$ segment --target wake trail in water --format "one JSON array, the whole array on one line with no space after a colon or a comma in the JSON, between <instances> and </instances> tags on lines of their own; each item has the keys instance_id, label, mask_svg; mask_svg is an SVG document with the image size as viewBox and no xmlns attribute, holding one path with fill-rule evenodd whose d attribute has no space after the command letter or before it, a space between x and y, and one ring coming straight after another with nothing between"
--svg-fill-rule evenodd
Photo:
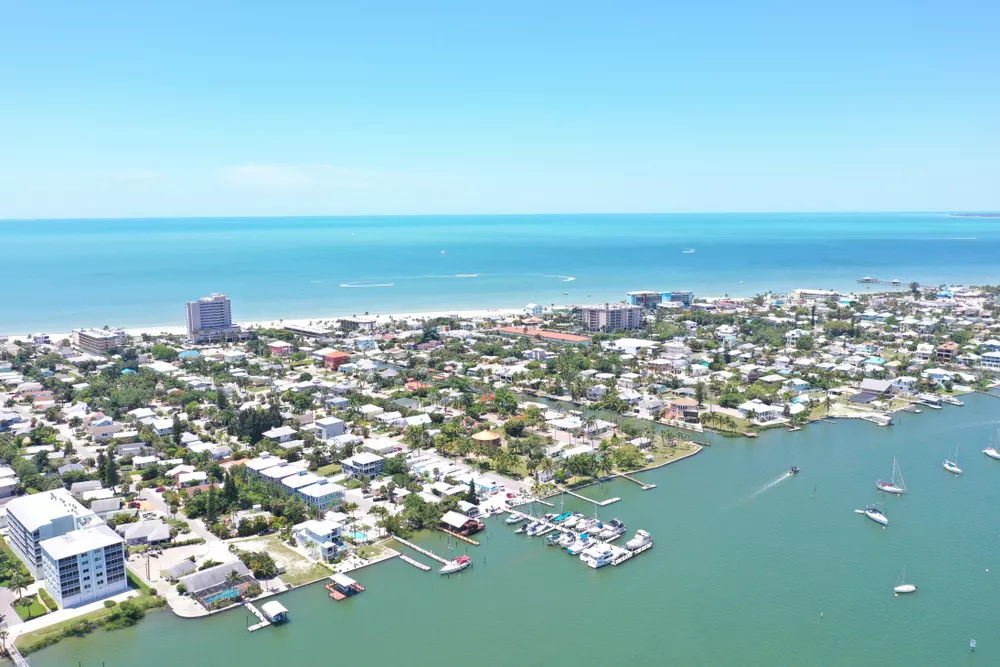
<instances>
[{"instance_id":1,"label":"wake trail in water","mask_svg":"<svg viewBox=\"0 0 1000 667\"><path fill-rule=\"evenodd\" d=\"M791 472L786 471L760 488L751 495L750 499L755 498L777 485L786 479L793 476Z\"/></svg>"}]
</instances>

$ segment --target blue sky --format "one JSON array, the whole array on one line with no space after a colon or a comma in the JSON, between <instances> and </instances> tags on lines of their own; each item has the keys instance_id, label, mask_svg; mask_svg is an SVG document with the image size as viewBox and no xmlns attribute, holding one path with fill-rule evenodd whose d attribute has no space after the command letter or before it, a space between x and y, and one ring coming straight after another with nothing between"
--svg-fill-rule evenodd
<instances>
[{"instance_id":1,"label":"blue sky","mask_svg":"<svg viewBox=\"0 0 1000 667\"><path fill-rule=\"evenodd\" d=\"M1000 2L841 1L837 2L498 2L115 2L7 2L0 23L0 218L461 213L1000 209Z\"/></svg>"}]
</instances>

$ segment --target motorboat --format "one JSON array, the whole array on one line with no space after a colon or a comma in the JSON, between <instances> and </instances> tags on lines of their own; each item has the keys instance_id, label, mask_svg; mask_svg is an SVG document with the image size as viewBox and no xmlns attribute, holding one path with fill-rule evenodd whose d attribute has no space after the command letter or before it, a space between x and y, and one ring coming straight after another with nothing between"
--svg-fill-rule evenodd
<instances>
[{"instance_id":1,"label":"motorboat","mask_svg":"<svg viewBox=\"0 0 1000 667\"><path fill-rule=\"evenodd\" d=\"M571 555L579 555L593 544L593 540L586 533L582 533L574 543L567 548L568 553Z\"/></svg>"},{"instance_id":2,"label":"motorboat","mask_svg":"<svg viewBox=\"0 0 1000 667\"><path fill-rule=\"evenodd\" d=\"M558 546L560 538L560 536L554 533L547 537L545 542L546 546Z\"/></svg>"},{"instance_id":3,"label":"motorboat","mask_svg":"<svg viewBox=\"0 0 1000 667\"><path fill-rule=\"evenodd\" d=\"M962 475L963 471L957 464L957 463L947 458L942 464L943 468L947 471L957 475Z\"/></svg>"},{"instance_id":4,"label":"motorboat","mask_svg":"<svg viewBox=\"0 0 1000 667\"><path fill-rule=\"evenodd\" d=\"M693 254L697 251L696 250L692 248L687 248L682 251L684 255L685 254Z\"/></svg>"},{"instance_id":5,"label":"motorboat","mask_svg":"<svg viewBox=\"0 0 1000 667\"><path fill-rule=\"evenodd\" d=\"M582 532L587 531L596 526L598 522L595 518L585 518L578 522L575 527L577 531Z\"/></svg>"},{"instance_id":6,"label":"motorboat","mask_svg":"<svg viewBox=\"0 0 1000 667\"><path fill-rule=\"evenodd\" d=\"M559 537L558 542L559 547L565 549L572 545L577 540L576 535L570 532L566 532Z\"/></svg>"},{"instance_id":7,"label":"motorboat","mask_svg":"<svg viewBox=\"0 0 1000 667\"><path fill-rule=\"evenodd\" d=\"M556 513L548 513L544 514L544 519L551 521L558 516Z\"/></svg>"},{"instance_id":8,"label":"motorboat","mask_svg":"<svg viewBox=\"0 0 1000 667\"><path fill-rule=\"evenodd\" d=\"M905 494L907 490L896 460L894 457L892 480L887 482L880 479L876 481L876 486L880 491L900 495Z\"/></svg>"},{"instance_id":9,"label":"motorboat","mask_svg":"<svg viewBox=\"0 0 1000 667\"><path fill-rule=\"evenodd\" d=\"M526 533L528 526L528 524L524 524L520 526L513 532L516 534L522 534Z\"/></svg>"},{"instance_id":10,"label":"motorboat","mask_svg":"<svg viewBox=\"0 0 1000 667\"><path fill-rule=\"evenodd\" d=\"M470 556L464 555L450 561L444 565L439 570L440 574L450 574L458 572L471 566L472 562Z\"/></svg>"},{"instance_id":11,"label":"motorboat","mask_svg":"<svg viewBox=\"0 0 1000 667\"><path fill-rule=\"evenodd\" d=\"M626 528L625 524L616 518L604 525L604 527L598 536L600 540L608 541L613 540L621 536L625 532Z\"/></svg>"},{"instance_id":12,"label":"motorboat","mask_svg":"<svg viewBox=\"0 0 1000 667\"><path fill-rule=\"evenodd\" d=\"M598 544L587 549L580 554L580 560L590 567L596 569L611 564L614 559L626 552L620 548L605 544Z\"/></svg>"},{"instance_id":13,"label":"motorboat","mask_svg":"<svg viewBox=\"0 0 1000 667\"><path fill-rule=\"evenodd\" d=\"M528 536L532 536L536 535L547 528L547 524L540 522L536 522L527 527L526 533Z\"/></svg>"},{"instance_id":14,"label":"motorboat","mask_svg":"<svg viewBox=\"0 0 1000 667\"><path fill-rule=\"evenodd\" d=\"M626 548L633 551L643 547L652 542L652 539L650 535L647 531L641 529L636 532L634 537L626 543Z\"/></svg>"},{"instance_id":15,"label":"motorboat","mask_svg":"<svg viewBox=\"0 0 1000 667\"><path fill-rule=\"evenodd\" d=\"M513 513L505 519L505 523L509 525L514 525L527 520L528 517L526 515L515 513Z\"/></svg>"},{"instance_id":16,"label":"motorboat","mask_svg":"<svg viewBox=\"0 0 1000 667\"><path fill-rule=\"evenodd\" d=\"M568 519L572 516L572 512L567 512L557 516L551 520L554 523L562 523Z\"/></svg>"},{"instance_id":17,"label":"motorboat","mask_svg":"<svg viewBox=\"0 0 1000 667\"><path fill-rule=\"evenodd\" d=\"M868 506L860 512L873 521L883 526L888 526L888 518L877 508L873 506Z\"/></svg>"},{"instance_id":18,"label":"motorboat","mask_svg":"<svg viewBox=\"0 0 1000 667\"><path fill-rule=\"evenodd\" d=\"M793 466L788 469L788 474L793 475L798 474L800 471L799 467Z\"/></svg>"},{"instance_id":19,"label":"motorboat","mask_svg":"<svg viewBox=\"0 0 1000 667\"><path fill-rule=\"evenodd\" d=\"M572 528L576 527L579 522L584 518L584 515L580 513L574 513L562 523L565 528Z\"/></svg>"}]
</instances>

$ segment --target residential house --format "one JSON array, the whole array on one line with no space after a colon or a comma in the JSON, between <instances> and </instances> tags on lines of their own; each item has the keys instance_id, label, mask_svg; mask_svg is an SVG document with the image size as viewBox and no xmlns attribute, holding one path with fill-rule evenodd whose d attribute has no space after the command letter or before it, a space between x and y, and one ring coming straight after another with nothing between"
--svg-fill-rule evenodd
<instances>
[{"instance_id":1,"label":"residential house","mask_svg":"<svg viewBox=\"0 0 1000 667\"><path fill-rule=\"evenodd\" d=\"M371 479L382 473L385 459L381 456L367 452L361 452L343 460L341 463L343 472L353 477L358 478L364 476Z\"/></svg>"},{"instance_id":2,"label":"residential house","mask_svg":"<svg viewBox=\"0 0 1000 667\"><path fill-rule=\"evenodd\" d=\"M952 341L947 341L935 349L935 359L946 363L953 362L959 351L959 345Z\"/></svg>"},{"instance_id":3,"label":"residential house","mask_svg":"<svg viewBox=\"0 0 1000 667\"><path fill-rule=\"evenodd\" d=\"M326 561L334 559L346 548L342 541L342 532L346 521L329 519L321 520L309 520L294 526L293 532L296 543L305 549L312 557Z\"/></svg>"},{"instance_id":4,"label":"residential house","mask_svg":"<svg viewBox=\"0 0 1000 667\"><path fill-rule=\"evenodd\" d=\"M331 416L319 419L314 422L317 430L317 436L324 440L329 440L337 436L342 435L346 432L346 425L344 421L336 417Z\"/></svg>"}]
</instances>

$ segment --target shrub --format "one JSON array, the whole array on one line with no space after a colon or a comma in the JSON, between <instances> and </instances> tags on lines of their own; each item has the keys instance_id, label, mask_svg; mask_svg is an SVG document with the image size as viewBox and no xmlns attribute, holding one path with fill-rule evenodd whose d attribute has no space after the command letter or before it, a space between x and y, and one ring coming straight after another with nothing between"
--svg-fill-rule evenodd
<instances>
[{"instance_id":1,"label":"shrub","mask_svg":"<svg viewBox=\"0 0 1000 667\"><path fill-rule=\"evenodd\" d=\"M176 587L177 593L183 595L187 593L187 589L185 585L182 583L178 583Z\"/></svg>"},{"instance_id":2,"label":"shrub","mask_svg":"<svg viewBox=\"0 0 1000 667\"><path fill-rule=\"evenodd\" d=\"M43 603L50 611L54 611L58 608L57 604L45 588L39 588L39 595Z\"/></svg>"},{"instance_id":3,"label":"shrub","mask_svg":"<svg viewBox=\"0 0 1000 667\"><path fill-rule=\"evenodd\" d=\"M256 584L252 584L244 590L244 597L248 599L258 597L263 592L260 586Z\"/></svg>"},{"instance_id":4,"label":"shrub","mask_svg":"<svg viewBox=\"0 0 1000 667\"><path fill-rule=\"evenodd\" d=\"M103 604L104 604L104 607L109 608L115 607L118 603L114 600L105 600Z\"/></svg>"}]
</instances>

